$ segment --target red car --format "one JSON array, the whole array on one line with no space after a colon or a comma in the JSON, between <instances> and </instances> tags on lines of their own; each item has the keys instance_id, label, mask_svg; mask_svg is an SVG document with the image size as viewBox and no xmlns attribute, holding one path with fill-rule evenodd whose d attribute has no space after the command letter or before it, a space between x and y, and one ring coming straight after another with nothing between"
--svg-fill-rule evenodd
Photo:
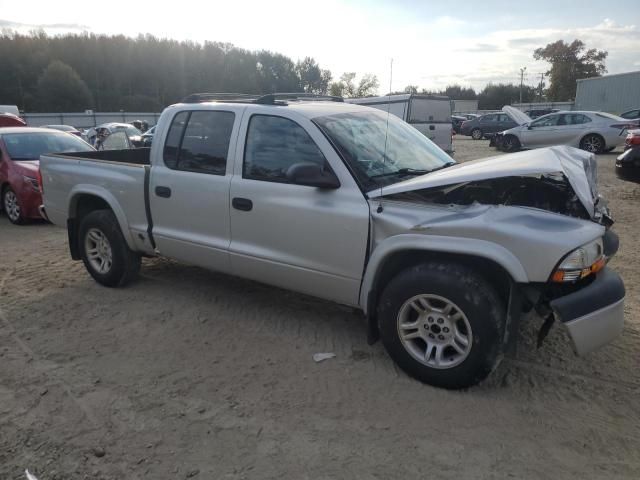
<instances>
[{"instance_id":1,"label":"red car","mask_svg":"<svg viewBox=\"0 0 640 480\"><path fill-rule=\"evenodd\" d=\"M50 129L23 127L0 128L0 178L1 208L7 215L10 221L15 224L23 224L29 219L41 218L39 211L42 200L39 182L39 159L41 154L48 153L77 152L95 150L91 146L79 138L66 133Z\"/></svg>"},{"instance_id":2,"label":"red car","mask_svg":"<svg viewBox=\"0 0 640 480\"><path fill-rule=\"evenodd\" d=\"M27 125L25 121L19 117L13 114L9 113L0 113L0 127L18 127Z\"/></svg>"}]
</instances>

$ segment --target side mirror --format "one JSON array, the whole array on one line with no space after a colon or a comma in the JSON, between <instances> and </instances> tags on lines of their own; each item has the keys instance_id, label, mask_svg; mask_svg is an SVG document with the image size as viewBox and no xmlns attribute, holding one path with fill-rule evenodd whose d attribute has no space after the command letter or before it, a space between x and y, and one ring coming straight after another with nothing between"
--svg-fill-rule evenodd
<instances>
[{"instance_id":1,"label":"side mirror","mask_svg":"<svg viewBox=\"0 0 640 480\"><path fill-rule=\"evenodd\" d=\"M529 124L524 124L524 126L526 126L528 130L531 130L532 128L533 127Z\"/></svg>"},{"instance_id":2,"label":"side mirror","mask_svg":"<svg viewBox=\"0 0 640 480\"><path fill-rule=\"evenodd\" d=\"M289 181L294 184L309 186L325 189L336 189L340 187L340 183L337 177L332 171L327 169L325 170L319 165L312 163L296 163L287 169L286 176Z\"/></svg>"}]
</instances>

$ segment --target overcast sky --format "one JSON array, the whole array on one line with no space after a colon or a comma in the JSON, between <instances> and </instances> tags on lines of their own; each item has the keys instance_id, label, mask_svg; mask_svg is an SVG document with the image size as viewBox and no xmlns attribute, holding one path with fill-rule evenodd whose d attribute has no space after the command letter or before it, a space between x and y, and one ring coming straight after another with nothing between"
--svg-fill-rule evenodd
<instances>
[{"instance_id":1,"label":"overcast sky","mask_svg":"<svg viewBox=\"0 0 640 480\"><path fill-rule=\"evenodd\" d=\"M518 82L520 67L527 67L526 83L535 86L548 65L532 60L532 50L558 39L582 39L588 46L609 51L607 66L610 74L640 69L640 2L636 0L540 0L518 1L496 0L468 1L434 0L355 0L351 1L327 0L320 2L283 0L255 1L240 0L212 1L185 0L168 2L159 0L152 1L60 2L33 0L0 0L0 27L23 31L40 27L53 34L85 31L133 36L146 33L183 40L229 42L246 49L265 49L285 54L295 59L311 55L325 68L329 68L337 79L345 71L376 74L381 82L380 94L388 91L390 61L393 57L393 90L399 90L410 84L428 88L437 88L454 83L481 88L488 82Z\"/></svg>"}]
</instances>

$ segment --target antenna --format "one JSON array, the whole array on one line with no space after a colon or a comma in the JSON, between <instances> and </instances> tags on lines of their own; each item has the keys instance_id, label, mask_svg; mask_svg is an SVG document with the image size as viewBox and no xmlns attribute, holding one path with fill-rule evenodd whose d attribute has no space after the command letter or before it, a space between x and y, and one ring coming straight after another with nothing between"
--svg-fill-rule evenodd
<instances>
[{"instance_id":1,"label":"antenna","mask_svg":"<svg viewBox=\"0 0 640 480\"><path fill-rule=\"evenodd\" d=\"M390 63L390 75L388 99L386 124L385 137L384 151L383 158L383 166L386 164L387 154L388 130L389 128L389 123L391 100L392 87L393 65L393 58L391 58ZM380 189L380 202L377 211L379 213L381 213L383 209L382 204L382 190L383 188L381 184Z\"/></svg>"}]
</instances>

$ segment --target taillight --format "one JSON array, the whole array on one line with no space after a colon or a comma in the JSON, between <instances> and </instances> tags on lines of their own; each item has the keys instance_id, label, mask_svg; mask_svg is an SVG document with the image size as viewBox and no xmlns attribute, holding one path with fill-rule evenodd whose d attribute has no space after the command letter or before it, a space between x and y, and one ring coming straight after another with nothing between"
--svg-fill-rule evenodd
<instances>
[{"instance_id":1,"label":"taillight","mask_svg":"<svg viewBox=\"0 0 640 480\"><path fill-rule=\"evenodd\" d=\"M42 193L44 192L43 187L43 182L42 175L40 169L38 169L36 174L37 182L40 192Z\"/></svg>"},{"instance_id":2,"label":"taillight","mask_svg":"<svg viewBox=\"0 0 640 480\"><path fill-rule=\"evenodd\" d=\"M637 128L637 125L633 124L613 124L609 126L612 128L619 129L628 130L632 129Z\"/></svg>"},{"instance_id":3,"label":"taillight","mask_svg":"<svg viewBox=\"0 0 640 480\"><path fill-rule=\"evenodd\" d=\"M640 145L640 135L630 134L625 138L625 143L628 145Z\"/></svg>"}]
</instances>

